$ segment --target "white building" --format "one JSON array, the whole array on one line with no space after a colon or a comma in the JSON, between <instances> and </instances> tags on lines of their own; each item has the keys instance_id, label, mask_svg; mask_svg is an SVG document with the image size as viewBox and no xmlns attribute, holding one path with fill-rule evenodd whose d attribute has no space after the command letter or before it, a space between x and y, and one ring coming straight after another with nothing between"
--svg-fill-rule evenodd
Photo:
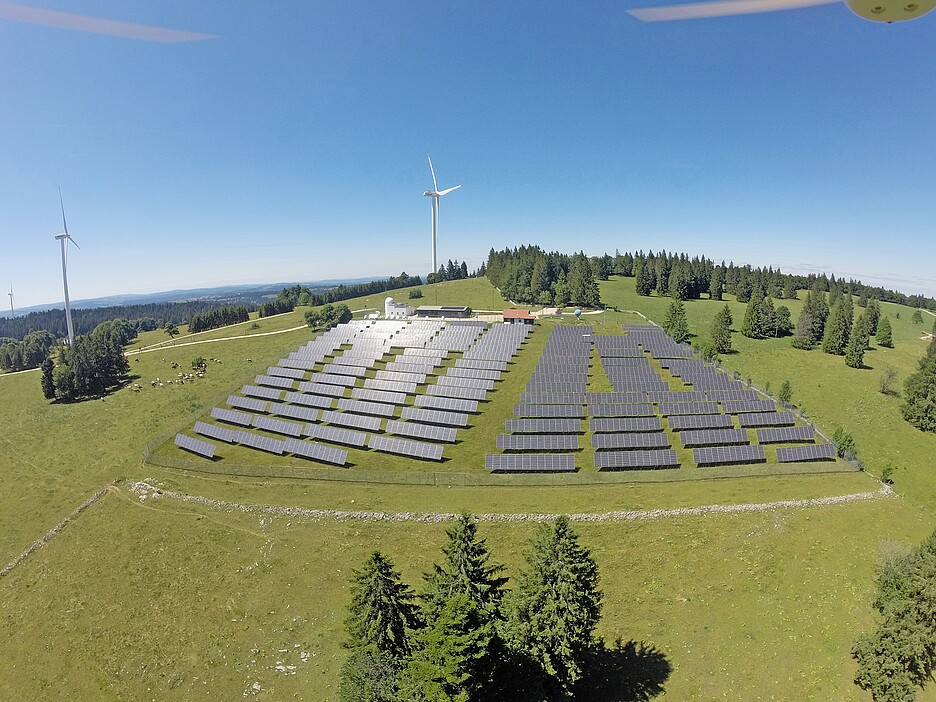
<instances>
[{"instance_id":1,"label":"white building","mask_svg":"<svg viewBox=\"0 0 936 702\"><path fill-rule=\"evenodd\" d=\"M385 319L404 319L413 315L415 311L413 307L404 303L397 302L391 297L387 297L385 301Z\"/></svg>"}]
</instances>

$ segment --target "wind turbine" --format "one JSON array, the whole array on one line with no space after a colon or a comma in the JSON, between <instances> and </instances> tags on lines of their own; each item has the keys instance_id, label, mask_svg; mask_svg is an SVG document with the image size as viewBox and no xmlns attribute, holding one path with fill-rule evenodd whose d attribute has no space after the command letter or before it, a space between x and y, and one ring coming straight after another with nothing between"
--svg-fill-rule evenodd
<instances>
[{"instance_id":1,"label":"wind turbine","mask_svg":"<svg viewBox=\"0 0 936 702\"><path fill-rule=\"evenodd\" d=\"M68 232L61 190L59 190L63 221L64 233L55 236L55 239L59 240L61 244L61 250L65 306L67 329L69 345L73 345L74 341L74 331L71 314L67 280L67 246L70 241L76 248L80 248Z\"/></svg>"},{"instance_id":2,"label":"wind turbine","mask_svg":"<svg viewBox=\"0 0 936 702\"><path fill-rule=\"evenodd\" d=\"M11 313L13 318L15 318L14 297L12 282L11 283L11 288L9 293L8 294L10 299L11 307Z\"/></svg>"},{"instance_id":3,"label":"wind turbine","mask_svg":"<svg viewBox=\"0 0 936 702\"><path fill-rule=\"evenodd\" d=\"M431 162L431 158L427 155L433 182L433 190L426 190L423 195L431 198L431 225L432 247L432 273L436 273L438 269L436 249L437 232L439 219L440 201L441 197L461 187L461 184L441 191L438 190L437 182Z\"/></svg>"}]
</instances>

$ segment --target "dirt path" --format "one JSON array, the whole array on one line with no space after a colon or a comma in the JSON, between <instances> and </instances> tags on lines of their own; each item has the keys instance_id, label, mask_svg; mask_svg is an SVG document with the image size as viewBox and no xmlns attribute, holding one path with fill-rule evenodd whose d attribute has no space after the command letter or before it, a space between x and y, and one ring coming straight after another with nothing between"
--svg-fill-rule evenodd
<instances>
[{"instance_id":1,"label":"dirt path","mask_svg":"<svg viewBox=\"0 0 936 702\"><path fill-rule=\"evenodd\" d=\"M165 341L160 344L126 352L127 356L158 351L164 351L188 346L225 341L243 340L258 337L288 333L308 328L307 324L295 327L286 329L267 332L261 332L253 334L209 339L185 342L169 345Z\"/></svg>"},{"instance_id":2,"label":"dirt path","mask_svg":"<svg viewBox=\"0 0 936 702\"><path fill-rule=\"evenodd\" d=\"M265 505L253 505L219 500L160 489L142 480L131 484L128 489L142 501L150 499L167 499L198 504L226 511L237 511L250 514L266 514L339 521L357 520L380 522L409 522L438 523L455 521L460 516L456 513L432 512L405 512L351 511ZM729 505L707 505L696 507L650 510L568 514L570 521L584 523L606 523L626 521L643 521L677 517L762 512L784 509L814 508L887 498L894 494L889 486L883 485L875 491L819 498ZM556 518L557 514L541 513L490 513L473 515L478 522L547 522Z\"/></svg>"}]
</instances>

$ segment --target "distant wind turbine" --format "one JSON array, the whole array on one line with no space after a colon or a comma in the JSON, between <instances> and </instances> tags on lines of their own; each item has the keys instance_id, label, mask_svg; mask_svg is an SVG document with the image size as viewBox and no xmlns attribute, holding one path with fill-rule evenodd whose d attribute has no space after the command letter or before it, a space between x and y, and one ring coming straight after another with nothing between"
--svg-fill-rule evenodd
<instances>
[{"instance_id":1,"label":"distant wind turbine","mask_svg":"<svg viewBox=\"0 0 936 702\"><path fill-rule=\"evenodd\" d=\"M432 168L431 158L427 155L433 182L433 190L426 190L423 195L432 198L431 221L432 251L432 273L437 273L438 267L436 250L437 232L439 219L440 203L441 197L461 187L461 184L445 190L439 191L433 167Z\"/></svg>"},{"instance_id":2,"label":"distant wind turbine","mask_svg":"<svg viewBox=\"0 0 936 702\"><path fill-rule=\"evenodd\" d=\"M14 297L12 282L11 283L11 288L8 294L10 299L12 317L15 318Z\"/></svg>"},{"instance_id":3,"label":"distant wind turbine","mask_svg":"<svg viewBox=\"0 0 936 702\"><path fill-rule=\"evenodd\" d=\"M54 237L61 242L61 249L64 295L66 318L69 345L73 345L74 341L74 330L72 320L68 290L67 277L67 246L70 241L76 248L80 248L68 232L62 195L60 189L60 201L62 212L64 232Z\"/></svg>"}]
</instances>

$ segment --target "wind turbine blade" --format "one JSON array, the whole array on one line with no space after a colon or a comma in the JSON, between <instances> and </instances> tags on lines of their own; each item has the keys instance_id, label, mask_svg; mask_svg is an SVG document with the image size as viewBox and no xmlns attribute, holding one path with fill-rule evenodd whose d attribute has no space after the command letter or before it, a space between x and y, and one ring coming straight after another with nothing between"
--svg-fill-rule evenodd
<instances>
[{"instance_id":1,"label":"wind turbine blade","mask_svg":"<svg viewBox=\"0 0 936 702\"><path fill-rule=\"evenodd\" d=\"M4 20L46 26L75 31L101 34L109 36L145 41L165 43L191 42L219 38L213 35L125 22L32 7L0 1L0 20Z\"/></svg>"},{"instance_id":2,"label":"wind turbine blade","mask_svg":"<svg viewBox=\"0 0 936 702\"><path fill-rule=\"evenodd\" d=\"M432 165L431 161L431 157L427 153L427 159L428 159L433 182L433 191L437 193L438 189L436 179Z\"/></svg>"},{"instance_id":3,"label":"wind turbine blade","mask_svg":"<svg viewBox=\"0 0 936 702\"><path fill-rule=\"evenodd\" d=\"M633 16L645 22L684 20L779 11L837 3L841 0L715 0L717 1L634 9L627 12Z\"/></svg>"},{"instance_id":4,"label":"wind turbine blade","mask_svg":"<svg viewBox=\"0 0 936 702\"><path fill-rule=\"evenodd\" d=\"M439 197L443 196L455 190L459 189L463 185L458 185L451 188L441 191L438 193Z\"/></svg>"},{"instance_id":5,"label":"wind turbine blade","mask_svg":"<svg viewBox=\"0 0 936 702\"><path fill-rule=\"evenodd\" d=\"M63 220L64 233L68 236L67 224L64 207L61 189L59 186L60 201Z\"/></svg>"},{"instance_id":6,"label":"wind turbine blade","mask_svg":"<svg viewBox=\"0 0 936 702\"><path fill-rule=\"evenodd\" d=\"M77 248L81 249L80 248L77 244L72 237L68 236L67 238L69 242Z\"/></svg>"}]
</instances>

